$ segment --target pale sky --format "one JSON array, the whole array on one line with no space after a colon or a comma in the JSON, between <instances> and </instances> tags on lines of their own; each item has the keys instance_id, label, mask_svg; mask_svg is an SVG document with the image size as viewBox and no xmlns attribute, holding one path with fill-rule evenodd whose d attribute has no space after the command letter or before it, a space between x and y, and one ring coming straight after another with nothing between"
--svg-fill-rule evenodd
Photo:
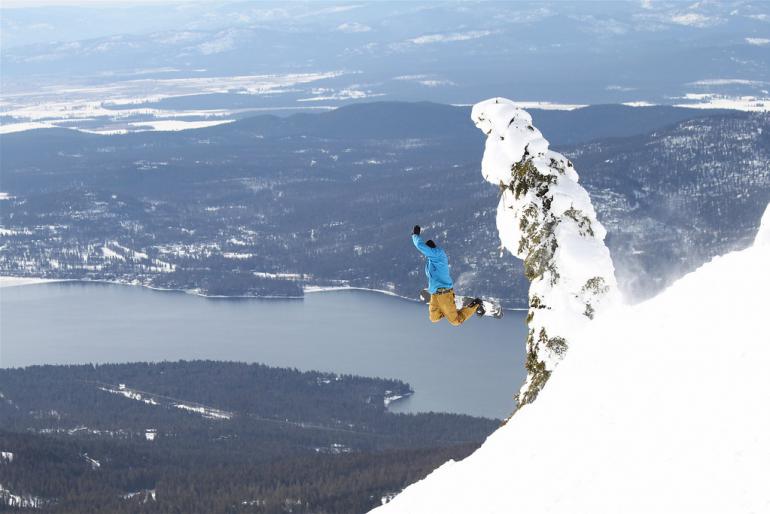
<instances>
[{"instance_id":1,"label":"pale sky","mask_svg":"<svg viewBox=\"0 0 770 514\"><path fill-rule=\"evenodd\" d=\"M89 7L108 6L127 6L141 4L187 3L206 0L0 0L0 8L13 8L30 7L53 6L85 6Z\"/></svg>"}]
</instances>

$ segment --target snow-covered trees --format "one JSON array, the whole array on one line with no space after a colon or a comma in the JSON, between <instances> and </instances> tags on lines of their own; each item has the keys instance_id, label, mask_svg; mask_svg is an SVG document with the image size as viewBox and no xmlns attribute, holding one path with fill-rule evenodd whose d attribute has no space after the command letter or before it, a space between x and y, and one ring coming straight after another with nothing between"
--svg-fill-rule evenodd
<instances>
[{"instance_id":1,"label":"snow-covered trees","mask_svg":"<svg viewBox=\"0 0 770 514\"><path fill-rule=\"evenodd\" d=\"M476 104L471 111L474 124L488 136L481 166L484 179L500 187L501 196L497 212L497 225L502 246L524 261L525 276L530 280L527 351L527 379L516 399L519 407L534 400L569 347L569 335L607 306L617 294L614 269L609 252L603 241L606 234L604 227L599 223L587 192L578 183L578 175L570 161L560 154L549 150L549 143L533 125L531 116L508 99L494 98Z\"/></svg>"}]
</instances>

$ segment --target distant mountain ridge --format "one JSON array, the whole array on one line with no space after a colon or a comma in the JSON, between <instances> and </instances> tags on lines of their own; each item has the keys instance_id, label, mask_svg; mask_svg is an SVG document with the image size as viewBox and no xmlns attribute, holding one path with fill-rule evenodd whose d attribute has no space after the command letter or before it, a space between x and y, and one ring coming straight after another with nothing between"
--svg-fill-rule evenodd
<instances>
[{"instance_id":1,"label":"distant mountain ridge","mask_svg":"<svg viewBox=\"0 0 770 514\"><path fill-rule=\"evenodd\" d=\"M452 106L427 102L373 102L348 105L326 113L314 114L303 113L286 117L268 116L257 116L204 130L213 134L227 134L235 132L261 130L272 136L294 136L298 135L360 139L360 138L451 137L479 139L467 121L470 115L470 106ZM597 139L638 135L688 119L719 114L728 114L733 111L711 109L698 112L688 108L663 106L635 107L615 104L589 106L572 110L529 109L538 120L538 125L544 127L543 132L556 145L578 144Z\"/></svg>"},{"instance_id":2,"label":"distant mountain ridge","mask_svg":"<svg viewBox=\"0 0 770 514\"><path fill-rule=\"evenodd\" d=\"M270 137L307 136L335 138L400 138L451 137L479 139L473 128L467 121L470 115L470 106L454 106L430 102L410 102L384 101L348 105L324 113L299 113L288 116L256 115L218 126L193 130L195 135L250 135L257 133ZM572 110L529 109L544 128L543 132L554 145L566 145L583 143L597 139L638 135L688 119L699 117L730 114L735 111L712 109L693 110L689 108L666 106L636 107L614 104L588 106ZM96 134L71 135L67 129L36 129L35 136L71 138L73 142L82 139L104 137ZM30 139L22 133L3 134L3 138L21 142ZM157 133L124 134L142 140L158 137Z\"/></svg>"}]
</instances>

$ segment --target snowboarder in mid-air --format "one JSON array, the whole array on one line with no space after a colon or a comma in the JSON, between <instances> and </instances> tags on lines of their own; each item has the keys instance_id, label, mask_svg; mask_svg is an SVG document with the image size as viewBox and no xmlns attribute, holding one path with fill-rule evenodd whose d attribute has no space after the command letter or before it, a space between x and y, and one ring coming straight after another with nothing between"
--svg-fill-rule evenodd
<instances>
[{"instance_id":1,"label":"snowboarder in mid-air","mask_svg":"<svg viewBox=\"0 0 770 514\"><path fill-rule=\"evenodd\" d=\"M426 296L429 292L429 316L431 321L435 323L445 318L454 326L460 325L475 313L480 316L484 316L485 312L482 300L478 298L471 299L464 307L457 309L452 280L450 276L447 256L443 249L437 246L433 240L424 241L420 235L421 229L419 225L414 225L412 239L415 246L426 258L425 272L428 279L428 287Z\"/></svg>"}]
</instances>

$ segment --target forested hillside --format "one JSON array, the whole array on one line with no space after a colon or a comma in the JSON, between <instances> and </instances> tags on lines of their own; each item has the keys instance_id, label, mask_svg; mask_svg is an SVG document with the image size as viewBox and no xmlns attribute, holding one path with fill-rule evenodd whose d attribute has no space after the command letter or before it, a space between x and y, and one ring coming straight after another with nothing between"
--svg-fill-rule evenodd
<instances>
[{"instance_id":1,"label":"forested hillside","mask_svg":"<svg viewBox=\"0 0 770 514\"><path fill-rule=\"evenodd\" d=\"M3 155L0 241L1 274L120 281L220 295L302 296L305 286L353 286L381 289L414 298L422 283L420 260L407 235L415 222L447 249L458 289L502 298L507 306L525 306L526 286L519 264L509 257L501 257L494 219L498 193L478 175L484 137L471 124L468 109L427 103L374 103L357 105L322 114L305 114L282 118L262 116L212 128L171 133L156 132L106 137L59 129L33 131L4 135L0 142ZM647 296L715 254L743 245L770 194L768 114L726 113L659 107L598 106L574 111L533 111L534 121L554 148L572 158L608 232L608 243L618 270L621 288L632 297Z\"/></svg>"},{"instance_id":2,"label":"forested hillside","mask_svg":"<svg viewBox=\"0 0 770 514\"><path fill-rule=\"evenodd\" d=\"M41 367L0 369L0 505L38 505L48 512L135 512L140 505L149 512L282 512L289 506L293 512L362 512L380 503L382 497L397 491L446 460L466 456L498 425L499 421L448 414L389 414L385 404L411 392L408 385L397 381L208 361Z\"/></svg>"}]
</instances>

